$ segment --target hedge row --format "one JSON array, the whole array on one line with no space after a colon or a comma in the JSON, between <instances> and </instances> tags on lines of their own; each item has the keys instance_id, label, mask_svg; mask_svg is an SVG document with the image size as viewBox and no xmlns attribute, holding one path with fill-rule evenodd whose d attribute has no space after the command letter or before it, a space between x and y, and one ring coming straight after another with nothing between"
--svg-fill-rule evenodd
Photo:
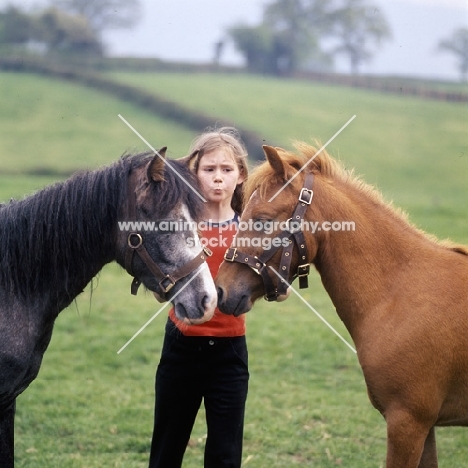
<instances>
[{"instance_id":1,"label":"hedge row","mask_svg":"<svg viewBox=\"0 0 468 468\"><path fill-rule=\"evenodd\" d=\"M166 71L191 73L203 71L207 72L221 69L210 65L173 64L155 59L134 59L130 58L120 59L100 59L95 63L87 63L80 67L66 67L40 59L24 58L0 58L0 69L5 71L26 72L31 72L75 82L95 88L141 107L162 117L176 122L196 132L200 132L204 129L215 124L235 126L231 121L191 110L165 98L128 85L122 84L106 78L92 70L116 69ZM417 96L428 99L433 99L454 102L468 102L468 93L437 89L432 85L426 87L407 80L397 78L341 75L337 74L302 73L295 75L295 78L310 80L339 85L356 87L397 94ZM263 143L262 138L250 130L237 127L245 141L250 157L254 160L263 160L264 156L261 147ZM223 72L237 72L240 70L222 68Z\"/></svg>"},{"instance_id":2,"label":"hedge row","mask_svg":"<svg viewBox=\"0 0 468 468\"><path fill-rule=\"evenodd\" d=\"M389 93L408 96L414 96L434 100L453 102L468 102L468 93L461 91L451 91L437 88L437 82L426 85L422 84L420 80L414 80L396 77L386 77L336 74L324 73L298 73L294 75L295 78L345 86L377 91L384 93Z\"/></svg>"}]
</instances>

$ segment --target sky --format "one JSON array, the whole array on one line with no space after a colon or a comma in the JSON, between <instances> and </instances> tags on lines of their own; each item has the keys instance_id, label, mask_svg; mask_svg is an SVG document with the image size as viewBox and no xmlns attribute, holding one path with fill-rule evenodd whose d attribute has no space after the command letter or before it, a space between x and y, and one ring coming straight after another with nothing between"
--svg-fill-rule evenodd
<instances>
[{"instance_id":1,"label":"sky","mask_svg":"<svg viewBox=\"0 0 468 468\"><path fill-rule=\"evenodd\" d=\"M109 53L115 56L155 57L171 61L210 62L214 55L214 44L224 37L228 27L241 23L253 26L261 22L263 6L272 0L141 0L143 17L134 29L108 32L103 36ZM459 78L456 59L450 53L437 52L437 44L442 39L450 37L455 28L468 27L468 0L368 0L382 10L390 25L392 32L392 40L384 42L371 61L360 69L362 73L400 75L438 79L455 80ZM241 65L244 59L228 41L220 63L228 65ZM0 8L9 3L19 5L44 4L47 0L0 0ZM349 72L348 63L342 58L334 65L337 72Z\"/></svg>"}]
</instances>

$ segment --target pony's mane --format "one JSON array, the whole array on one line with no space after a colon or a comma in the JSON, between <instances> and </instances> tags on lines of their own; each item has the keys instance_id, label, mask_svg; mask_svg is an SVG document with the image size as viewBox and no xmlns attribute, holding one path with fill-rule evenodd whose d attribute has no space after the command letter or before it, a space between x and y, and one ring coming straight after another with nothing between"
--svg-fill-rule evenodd
<instances>
[{"instance_id":1,"label":"pony's mane","mask_svg":"<svg viewBox=\"0 0 468 468\"><path fill-rule=\"evenodd\" d=\"M127 194L127 182L130 172L146 164L155 154L142 153L134 155L125 155L118 161L107 167L93 171L78 173L65 181L56 183L26 198L0 206L0 289L24 298L39 293L54 295L62 290L72 301L78 292L72 290L76 285L87 284L90 272L94 277L102 266L103 255L107 256L105 263L111 261L115 250L115 238L119 210ZM186 203L194 219L199 219L203 209L203 203L172 170L166 169L164 182L158 185L155 193L157 217L163 217L181 201ZM172 161L168 163L180 174L196 186L193 176L183 163Z\"/></svg>"},{"instance_id":2,"label":"pony's mane","mask_svg":"<svg viewBox=\"0 0 468 468\"><path fill-rule=\"evenodd\" d=\"M352 185L356 187L360 190L366 191L369 195L378 199L383 203L383 199L378 191L355 176L352 170L345 169L341 162L330 156L323 148L318 155L318 149L303 142L293 142L297 152L288 151L281 148L275 148L283 161L293 168L287 176L292 177L294 173L306 166L305 172L319 173L326 177L344 182ZM279 183L283 182L281 178L275 172L268 162L264 162L258 166L252 171L244 185L244 199L249 199L254 191L258 190L262 199L273 183Z\"/></svg>"},{"instance_id":3,"label":"pony's mane","mask_svg":"<svg viewBox=\"0 0 468 468\"><path fill-rule=\"evenodd\" d=\"M404 223L432 242L468 256L468 246L456 244L448 240L439 241L436 237L421 230L410 222L406 213L402 210L394 206L392 202L385 201L381 193L374 187L364 182L360 177L355 175L353 170L346 169L342 163L331 156L323 149L318 153L319 149L304 142L295 141L293 145L297 152L287 151L281 148L276 148L282 160L293 168L289 177L305 166L304 172L320 173L324 177L334 180L353 188L374 202L384 207L390 215ZM261 197L265 198L266 191L274 184L283 182L268 162L264 162L253 170L244 184L244 200L248 200L254 191L258 190Z\"/></svg>"},{"instance_id":4,"label":"pony's mane","mask_svg":"<svg viewBox=\"0 0 468 468\"><path fill-rule=\"evenodd\" d=\"M91 232L99 236L101 243L111 242L112 238L111 226L116 222L117 208L124 192L122 185L127 177L118 177L129 161L123 161L105 169L86 173L78 173L64 182L56 183L20 201L12 201L0 210L0 236L2 240L0 247L0 283L7 292L27 297L36 293L44 293L47 289L58 290L63 286L68 291L73 278L80 275L81 259L94 263L95 249L90 241Z\"/></svg>"}]
</instances>

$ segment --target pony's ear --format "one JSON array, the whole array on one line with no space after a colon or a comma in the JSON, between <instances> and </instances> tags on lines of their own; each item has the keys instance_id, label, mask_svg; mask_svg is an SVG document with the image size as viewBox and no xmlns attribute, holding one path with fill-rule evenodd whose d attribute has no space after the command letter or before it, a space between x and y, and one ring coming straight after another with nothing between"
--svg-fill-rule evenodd
<instances>
[{"instance_id":1,"label":"pony's ear","mask_svg":"<svg viewBox=\"0 0 468 468\"><path fill-rule=\"evenodd\" d=\"M166 157L167 146L163 146L165 147L160 148L158 152L161 157L165 159Z\"/></svg>"},{"instance_id":2,"label":"pony's ear","mask_svg":"<svg viewBox=\"0 0 468 468\"><path fill-rule=\"evenodd\" d=\"M199 160L203 154L203 149L201 150L196 150L194 151L189 155L179 159L179 161L183 162L189 169L192 172L196 172Z\"/></svg>"},{"instance_id":3,"label":"pony's ear","mask_svg":"<svg viewBox=\"0 0 468 468\"><path fill-rule=\"evenodd\" d=\"M267 145L263 145L262 147L266 157L269 163L274 170L283 180L287 180L287 168L280 157L276 148Z\"/></svg>"},{"instance_id":4,"label":"pony's ear","mask_svg":"<svg viewBox=\"0 0 468 468\"><path fill-rule=\"evenodd\" d=\"M148 179L156 182L160 182L164 181L165 161L167 147L162 147L158 152L153 158L151 162L149 163L147 171L147 175Z\"/></svg>"}]
</instances>

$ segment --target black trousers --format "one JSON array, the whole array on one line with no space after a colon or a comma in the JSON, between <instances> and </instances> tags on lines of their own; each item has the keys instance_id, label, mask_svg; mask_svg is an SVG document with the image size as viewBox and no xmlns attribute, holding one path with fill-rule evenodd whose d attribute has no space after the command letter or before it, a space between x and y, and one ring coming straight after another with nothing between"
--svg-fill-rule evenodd
<instances>
[{"instance_id":1,"label":"black trousers","mask_svg":"<svg viewBox=\"0 0 468 468\"><path fill-rule=\"evenodd\" d=\"M181 334L170 320L167 327L160 361L156 375L156 396L154 426L149 465L150 468L180 468L197 413L203 399L205 408L207 428L204 462L204 468L237 468L241 467L244 416L248 387L248 355L245 337L224 338L206 337L187 337Z\"/></svg>"}]
</instances>

